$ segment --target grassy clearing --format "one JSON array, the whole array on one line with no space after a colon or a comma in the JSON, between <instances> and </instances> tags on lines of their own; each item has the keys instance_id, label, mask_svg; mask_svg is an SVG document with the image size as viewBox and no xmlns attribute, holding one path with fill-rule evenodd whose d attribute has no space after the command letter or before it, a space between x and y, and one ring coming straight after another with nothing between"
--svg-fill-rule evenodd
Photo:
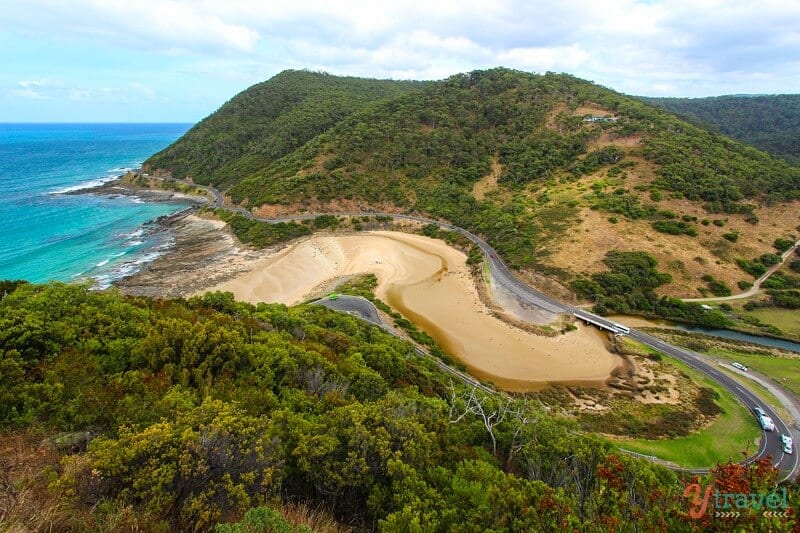
<instances>
[{"instance_id":1,"label":"grassy clearing","mask_svg":"<svg viewBox=\"0 0 800 533\"><path fill-rule=\"evenodd\" d=\"M644 439L626 439L618 441L624 448L641 453L655 456L687 468L698 468L711 466L718 462L723 462L729 459L739 460L743 451L756 452L760 431L754 418L746 408L737 402L733 396L712 380L677 361L670 359L670 363L697 382L714 389L720 395L717 401L723 412L709 426L689 436L671 439L648 440Z\"/></svg>"},{"instance_id":2,"label":"grassy clearing","mask_svg":"<svg viewBox=\"0 0 800 533\"><path fill-rule=\"evenodd\" d=\"M770 308L768 309L758 309L751 311L738 311L741 315L756 317L761 323L773 325L781 330L785 334L800 337L800 312L797 310Z\"/></svg>"},{"instance_id":3,"label":"grassy clearing","mask_svg":"<svg viewBox=\"0 0 800 533\"><path fill-rule=\"evenodd\" d=\"M800 357L785 357L753 354L749 353L714 348L708 351L711 354L732 361L737 361L758 372L772 378L794 393L800 395Z\"/></svg>"}]
</instances>

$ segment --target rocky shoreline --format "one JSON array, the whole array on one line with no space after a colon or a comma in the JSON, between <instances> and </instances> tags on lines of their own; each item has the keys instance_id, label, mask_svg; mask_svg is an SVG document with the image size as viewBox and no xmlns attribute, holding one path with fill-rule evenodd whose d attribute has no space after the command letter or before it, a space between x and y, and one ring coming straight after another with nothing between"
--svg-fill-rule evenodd
<instances>
[{"instance_id":1,"label":"rocky shoreline","mask_svg":"<svg viewBox=\"0 0 800 533\"><path fill-rule=\"evenodd\" d=\"M198 211L199 207L212 204L213 200L203 195L193 195L178 191L159 189L137 185L134 181L138 174L131 173L94 187L71 191L64 194L81 195L89 194L111 197L133 197L149 203L176 203L189 204L186 208L174 214L160 217L145 224L146 231L151 234L159 233L170 246L162 255L143 265L137 271L113 281L112 284L125 294L158 298L171 298L186 297L230 279L252 268L251 263L270 251L257 251L246 249L233 235L222 221L203 217Z\"/></svg>"},{"instance_id":2,"label":"rocky shoreline","mask_svg":"<svg viewBox=\"0 0 800 533\"><path fill-rule=\"evenodd\" d=\"M83 195L90 194L111 197L134 197L150 203L190 203L197 206L208 205L214 203L208 196L192 195L177 191L138 186L131 182L130 177L137 175L130 173L97 186L66 192L65 195Z\"/></svg>"},{"instance_id":3,"label":"rocky shoreline","mask_svg":"<svg viewBox=\"0 0 800 533\"><path fill-rule=\"evenodd\" d=\"M157 221L160 231L168 232L174 243L167 252L144 266L137 272L115 281L114 285L126 294L159 298L169 298L186 297L230 279L252 268L252 263L261 258L266 251L245 250L222 221L204 218L191 209Z\"/></svg>"}]
</instances>

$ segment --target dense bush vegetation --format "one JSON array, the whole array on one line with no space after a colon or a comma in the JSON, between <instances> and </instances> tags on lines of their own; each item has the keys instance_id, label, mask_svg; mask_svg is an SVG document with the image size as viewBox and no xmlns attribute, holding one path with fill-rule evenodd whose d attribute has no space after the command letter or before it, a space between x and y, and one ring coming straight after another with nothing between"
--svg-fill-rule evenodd
<instances>
[{"instance_id":1,"label":"dense bush vegetation","mask_svg":"<svg viewBox=\"0 0 800 533\"><path fill-rule=\"evenodd\" d=\"M338 519L360 530L418 530L421 525L436 531L497 529L535 531L559 529L596 530L597 524L620 524L641 530L688 528L682 487L675 475L663 468L617 454L609 442L577 432L574 423L545 412L534 403L480 394L442 375L430 360L417 357L412 346L352 317L315 306L252 305L235 302L229 293L214 293L184 301L161 301L123 297L113 292L93 293L79 286L5 284L0 310L0 427L5 433L30 427L40 432L79 431L88 436L88 448L68 450L49 490L60 496L59 513L70 510L80 522L62 518L60 530L97 529L116 520L115 513L133 509L143 530L207 530L217 522L242 520L218 531L291 530L296 529L274 510L289 501L327 509ZM774 476L768 468L752 479L764 487ZM613 260L635 268L643 259L618 257ZM743 515L741 524L761 520L760 515Z\"/></svg>"},{"instance_id":2,"label":"dense bush vegetation","mask_svg":"<svg viewBox=\"0 0 800 533\"><path fill-rule=\"evenodd\" d=\"M774 242L774 247L780 252L784 252L792 247L795 243L795 239L791 238L777 238Z\"/></svg>"},{"instance_id":3,"label":"dense bush vegetation","mask_svg":"<svg viewBox=\"0 0 800 533\"><path fill-rule=\"evenodd\" d=\"M768 292L772 304L777 307L792 309L800 309L800 290L769 290Z\"/></svg>"},{"instance_id":4,"label":"dense bush vegetation","mask_svg":"<svg viewBox=\"0 0 800 533\"><path fill-rule=\"evenodd\" d=\"M660 220L652 223L652 227L658 232L676 235L686 235L696 237L697 235L697 231L696 226L683 221L665 220Z\"/></svg>"},{"instance_id":5,"label":"dense bush vegetation","mask_svg":"<svg viewBox=\"0 0 800 533\"><path fill-rule=\"evenodd\" d=\"M595 302L594 310L600 314L639 312L673 320L713 327L723 327L730 324L722 312L705 310L698 304L683 302L679 300L666 297L658 298L654 289L672 280L671 275L657 271L657 261L645 252L631 252L609 251L603 261L610 270L594 274L589 278L579 278L572 283L572 287L578 294Z\"/></svg>"},{"instance_id":6,"label":"dense bush vegetation","mask_svg":"<svg viewBox=\"0 0 800 533\"><path fill-rule=\"evenodd\" d=\"M305 71L285 71L268 81L254 85L231 99L217 111L196 125L174 144L147 160L146 167L151 169L168 168L179 178L190 176L198 183L224 188L299 148L349 115L377 101L399 95L424 85L420 82L377 80L335 76Z\"/></svg>"},{"instance_id":7,"label":"dense bush vegetation","mask_svg":"<svg viewBox=\"0 0 800 533\"><path fill-rule=\"evenodd\" d=\"M794 164L800 164L800 145L797 140L800 136L800 95L775 95L771 96L725 96L705 98L643 98L647 102L677 114L711 131L722 133Z\"/></svg>"},{"instance_id":8,"label":"dense bush vegetation","mask_svg":"<svg viewBox=\"0 0 800 533\"><path fill-rule=\"evenodd\" d=\"M242 243L258 248L264 248L275 244L311 234L312 230L309 226L295 222L283 222L271 223L250 219L241 214L221 209L214 210L215 215L227 223L234 234ZM333 222L325 219L320 221L322 227L329 227ZM318 227L316 219L314 227ZM336 221L336 217L331 217Z\"/></svg>"},{"instance_id":9,"label":"dense bush vegetation","mask_svg":"<svg viewBox=\"0 0 800 533\"><path fill-rule=\"evenodd\" d=\"M766 273L769 268L781 262L781 257L775 254L770 253L766 253L750 261L743 259L737 259L737 263L740 268L754 277L757 278Z\"/></svg>"},{"instance_id":10,"label":"dense bush vegetation","mask_svg":"<svg viewBox=\"0 0 800 533\"><path fill-rule=\"evenodd\" d=\"M441 530L468 527L539 530L611 519L651 524L681 519L664 505L664 490L678 503L680 490L672 473L613 454L613 447L598 439L573 434L568 422L556 420L523 403L506 404L501 398L478 397L447 379L426 360L416 357L412 346L351 317L318 307L253 306L234 302L229 294L211 294L184 302L151 301L89 292L80 287L53 284L46 286L20 285L0 301L0 349L2 353L0 425L5 430L33 425L51 430L85 430L102 433L91 441L86 452L67 457L56 487L73 506L94 506L105 500L127 504L178 529L206 528L255 506L275 504L280 498L317 502L329 508L342 520L371 529L381 520L389 530L421 520ZM626 500L634 484L612 489L602 474L612 464L637 477L635 511ZM477 400L485 410L504 409L489 433L471 410ZM651 498L657 487L662 497Z\"/></svg>"},{"instance_id":11,"label":"dense bush vegetation","mask_svg":"<svg viewBox=\"0 0 800 533\"><path fill-rule=\"evenodd\" d=\"M712 294L719 297L730 296L732 293L731 288L725 283L721 281L716 279L710 275L706 275L702 278L708 285L708 287Z\"/></svg>"}]
</instances>

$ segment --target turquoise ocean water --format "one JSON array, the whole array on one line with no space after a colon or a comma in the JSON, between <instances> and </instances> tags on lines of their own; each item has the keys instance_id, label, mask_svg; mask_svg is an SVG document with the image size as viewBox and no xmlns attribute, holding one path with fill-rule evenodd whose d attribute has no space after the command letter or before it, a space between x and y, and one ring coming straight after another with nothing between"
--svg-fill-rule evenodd
<instances>
[{"instance_id":1,"label":"turquoise ocean water","mask_svg":"<svg viewBox=\"0 0 800 533\"><path fill-rule=\"evenodd\" d=\"M0 124L0 279L24 279L34 282L53 280L69 281L92 278L99 287L107 286L113 279L131 273L164 252L170 245L168 236L153 229L147 222L188 207L181 204L146 203L135 197L107 197L86 194L68 195L63 193L99 184L136 167L150 155L166 146L183 134L192 125L186 124Z\"/></svg>"}]
</instances>

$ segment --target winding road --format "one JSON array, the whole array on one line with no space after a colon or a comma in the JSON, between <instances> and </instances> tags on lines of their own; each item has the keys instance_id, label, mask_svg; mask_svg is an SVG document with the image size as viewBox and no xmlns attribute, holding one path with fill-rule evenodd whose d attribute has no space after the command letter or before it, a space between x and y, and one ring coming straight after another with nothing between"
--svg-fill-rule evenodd
<instances>
[{"instance_id":1,"label":"winding road","mask_svg":"<svg viewBox=\"0 0 800 533\"><path fill-rule=\"evenodd\" d=\"M790 248L782 253L780 262L771 267L761 276L756 280L751 288L741 293L729 296L702 298L695 298L681 299L685 302L721 302L741 299L750 297L754 295L759 291L762 284L773 274L782 267L787 260L800 246L800 240Z\"/></svg>"},{"instance_id":2,"label":"winding road","mask_svg":"<svg viewBox=\"0 0 800 533\"><path fill-rule=\"evenodd\" d=\"M223 195L213 187L193 184L213 195L215 207L237 212L251 219L274 223L313 219L321 215L350 216L382 216L434 225L462 234L481 249L487 258L496 282L504 287L521 300L554 313L566 313L584 320L590 319L594 323L613 331L615 323L603 317L555 299L529 286L516 277L488 243L470 231L445 222L407 214L370 212L350 213L321 213L296 215L269 219L256 217L246 208L225 206ZM752 412L754 407L759 406L775 421L776 431L772 432L763 431L758 451L746 460L747 463L769 457L773 465L784 473L784 479L795 479L800 469L799 452L795 449L794 454L784 454L780 434L794 434L789 425L767 404L737 381L704 360L703 356L695 352L674 346L641 331L630 329L629 337L650 347L677 359L713 379L732 394ZM784 260L800 243L784 254Z\"/></svg>"}]
</instances>

